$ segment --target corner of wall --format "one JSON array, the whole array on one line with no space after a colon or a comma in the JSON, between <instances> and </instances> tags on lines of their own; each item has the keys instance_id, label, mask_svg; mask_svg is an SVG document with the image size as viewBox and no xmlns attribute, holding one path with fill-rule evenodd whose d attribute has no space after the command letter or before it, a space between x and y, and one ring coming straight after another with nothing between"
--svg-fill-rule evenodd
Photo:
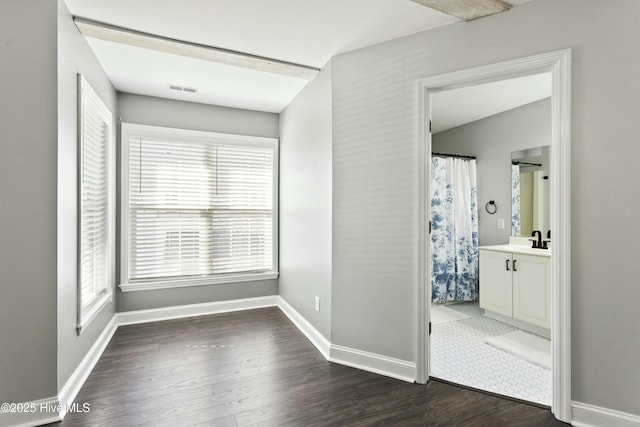
<instances>
[{"instance_id":1,"label":"corner of wall","mask_svg":"<svg viewBox=\"0 0 640 427\"><path fill-rule=\"evenodd\" d=\"M280 266L279 294L316 329L325 337L331 337L332 289L332 185L332 84L331 61L329 61L314 80L309 82L280 115Z\"/></svg>"}]
</instances>

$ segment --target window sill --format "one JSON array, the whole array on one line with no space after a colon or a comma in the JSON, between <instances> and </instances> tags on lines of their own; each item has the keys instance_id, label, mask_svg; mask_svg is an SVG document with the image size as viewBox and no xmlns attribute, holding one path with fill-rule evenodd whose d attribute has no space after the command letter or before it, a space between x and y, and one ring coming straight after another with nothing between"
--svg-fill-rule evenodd
<instances>
[{"instance_id":1,"label":"window sill","mask_svg":"<svg viewBox=\"0 0 640 427\"><path fill-rule=\"evenodd\" d=\"M77 326L77 334L80 335L102 310L106 305L112 302L113 294L112 290L111 292L105 293L96 299L86 310L82 312L80 321Z\"/></svg>"},{"instance_id":2,"label":"window sill","mask_svg":"<svg viewBox=\"0 0 640 427\"><path fill-rule=\"evenodd\" d=\"M243 282L278 279L279 273L277 272L263 272L265 273L242 274L220 277L210 277L194 279L179 279L156 281L150 281L131 283L123 283L118 286L122 292L144 291L175 288L212 285L221 284Z\"/></svg>"}]
</instances>

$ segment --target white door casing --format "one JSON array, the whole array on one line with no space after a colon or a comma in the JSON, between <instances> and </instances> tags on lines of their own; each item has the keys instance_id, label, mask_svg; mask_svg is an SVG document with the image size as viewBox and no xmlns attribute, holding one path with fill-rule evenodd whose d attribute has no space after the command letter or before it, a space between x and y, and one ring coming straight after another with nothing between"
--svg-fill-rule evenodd
<instances>
[{"instance_id":1,"label":"white door casing","mask_svg":"<svg viewBox=\"0 0 640 427\"><path fill-rule=\"evenodd\" d=\"M428 232L430 213L430 185L426 177L430 176L431 154L431 136L430 127L431 107L430 94L444 90L537 74L551 72L552 78L551 108L552 112L551 174L554 178L550 183L550 226L554 233L553 250L551 258L551 327L552 349L552 411L556 418L564 422L571 422L571 300L571 230L570 225L571 209L571 164L570 160L571 128L571 50L567 49L420 79L418 85L420 103L419 107L418 158L419 165L418 202L418 228L419 232L417 298L416 379L417 383L426 383L429 377L430 346L428 332L430 305L428 301L430 293L431 255Z\"/></svg>"}]
</instances>

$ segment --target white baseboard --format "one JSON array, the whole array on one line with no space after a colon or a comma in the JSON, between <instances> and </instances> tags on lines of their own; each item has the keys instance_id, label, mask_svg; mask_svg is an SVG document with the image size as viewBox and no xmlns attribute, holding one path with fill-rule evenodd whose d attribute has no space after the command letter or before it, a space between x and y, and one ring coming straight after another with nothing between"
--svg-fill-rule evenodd
<instances>
[{"instance_id":1,"label":"white baseboard","mask_svg":"<svg viewBox=\"0 0 640 427\"><path fill-rule=\"evenodd\" d=\"M278 297L278 306L280 309L291 321L311 342L326 359L329 359L330 355L330 349L331 345L329 341L316 329L298 312L285 300L281 297Z\"/></svg>"},{"instance_id":2,"label":"white baseboard","mask_svg":"<svg viewBox=\"0 0 640 427\"><path fill-rule=\"evenodd\" d=\"M280 296L278 306L281 310L292 322L311 342L325 358L334 363L340 364L375 373L410 382L415 382L415 363L405 361L376 354L332 344L309 322L286 301Z\"/></svg>"},{"instance_id":3,"label":"white baseboard","mask_svg":"<svg viewBox=\"0 0 640 427\"><path fill-rule=\"evenodd\" d=\"M415 378L416 368L415 363L355 349L331 344L330 361L336 363L379 374L393 378L409 382L415 382Z\"/></svg>"},{"instance_id":4,"label":"white baseboard","mask_svg":"<svg viewBox=\"0 0 640 427\"><path fill-rule=\"evenodd\" d=\"M78 393L100 358L117 329L118 325L117 320L117 314L115 314L105 328L73 373L59 392L58 399L61 405L60 418L63 419L74 401Z\"/></svg>"},{"instance_id":5,"label":"white baseboard","mask_svg":"<svg viewBox=\"0 0 640 427\"><path fill-rule=\"evenodd\" d=\"M636 427L640 426L640 416L622 412L574 401L572 404L572 425L578 427L599 427L603 426L610 427Z\"/></svg>"},{"instance_id":6,"label":"white baseboard","mask_svg":"<svg viewBox=\"0 0 640 427\"><path fill-rule=\"evenodd\" d=\"M119 326L175 319L189 317L221 313L277 306L279 297L276 295L242 299L176 306L159 308L155 309L141 310L117 313L118 321Z\"/></svg>"},{"instance_id":7,"label":"white baseboard","mask_svg":"<svg viewBox=\"0 0 640 427\"><path fill-rule=\"evenodd\" d=\"M30 402L22 403L13 408L9 409L15 412L5 412L0 409L0 426L25 427L33 427L60 421L61 419L59 414L60 404L56 397L43 399Z\"/></svg>"}]
</instances>

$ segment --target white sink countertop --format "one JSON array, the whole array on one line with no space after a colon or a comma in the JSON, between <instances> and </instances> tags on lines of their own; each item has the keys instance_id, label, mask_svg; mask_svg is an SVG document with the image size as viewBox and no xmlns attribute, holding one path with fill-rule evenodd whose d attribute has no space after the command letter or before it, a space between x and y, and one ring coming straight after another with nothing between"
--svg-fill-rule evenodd
<instances>
[{"instance_id":1,"label":"white sink countertop","mask_svg":"<svg viewBox=\"0 0 640 427\"><path fill-rule=\"evenodd\" d=\"M479 249L514 253L530 255L551 257L551 249L543 249L533 248L529 246L513 244L504 244L500 245L480 246Z\"/></svg>"}]
</instances>

